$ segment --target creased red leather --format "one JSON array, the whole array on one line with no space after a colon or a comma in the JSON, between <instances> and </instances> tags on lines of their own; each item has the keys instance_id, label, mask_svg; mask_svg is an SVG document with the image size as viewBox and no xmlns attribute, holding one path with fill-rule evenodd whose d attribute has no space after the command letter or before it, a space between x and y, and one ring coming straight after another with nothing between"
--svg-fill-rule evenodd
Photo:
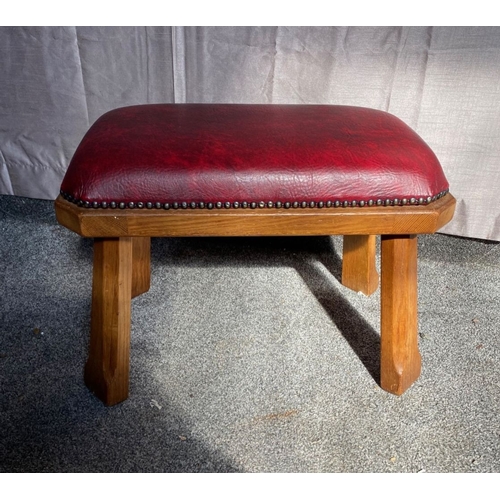
<instances>
[{"instance_id":1,"label":"creased red leather","mask_svg":"<svg viewBox=\"0 0 500 500\"><path fill-rule=\"evenodd\" d=\"M226 104L153 104L120 108L103 114L88 131L75 153L61 186L62 193L72 201L105 202L199 203L218 202L324 202L331 200L351 201L419 198L430 201L448 190L448 183L439 162L433 152L415 132L395 116L381 111L366 108L330 105L248 105Z\"/></svg>"}]
</instances>

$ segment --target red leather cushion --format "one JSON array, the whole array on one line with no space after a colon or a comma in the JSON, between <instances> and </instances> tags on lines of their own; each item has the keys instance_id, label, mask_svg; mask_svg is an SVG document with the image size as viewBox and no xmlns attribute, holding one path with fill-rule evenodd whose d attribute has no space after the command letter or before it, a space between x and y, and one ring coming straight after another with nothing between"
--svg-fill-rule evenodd
<instances>
[{"instance_id":1,"label":"red leather cushion","mask_svg":"<svg viewBox=\"0 0 500 500\"><path fill-rule=\"evenodd\" d=\"M74 155L61 186L61 192L66 199L84 206L103 207L195 208L233 206L359 206L379 204L429 203L446 193L448 184L436 156L416 133L395 116L378 110L345 106L319 105L159 104L119 108L105 114L89 129Z\"/></svg>"}]
</instances>

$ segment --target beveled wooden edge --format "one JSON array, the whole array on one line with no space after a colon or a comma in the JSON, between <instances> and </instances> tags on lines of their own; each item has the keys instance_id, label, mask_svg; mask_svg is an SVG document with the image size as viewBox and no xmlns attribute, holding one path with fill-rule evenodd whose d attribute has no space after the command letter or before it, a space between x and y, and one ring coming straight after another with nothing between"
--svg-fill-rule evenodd
<instances>
[{"instance_id":1,"label":"beveled wooden edge","mask_svg":"<svg viewBox=\"0 0 500 500\"><path fill-rule=\"evenodd\" d=\"M57 219L60 224L85 237L145 237L232 236L298 236L388 234L417 234L434 233L453 218L456 201L454 197L449 193L442 198L427 205L378 207L285 209L269 208L251 210L231 209L199 210L181 209L165 211L156 209L104 209L81 208L67 201L60 196L55 200L55 208Z\"/></svg>"}]
</instances>

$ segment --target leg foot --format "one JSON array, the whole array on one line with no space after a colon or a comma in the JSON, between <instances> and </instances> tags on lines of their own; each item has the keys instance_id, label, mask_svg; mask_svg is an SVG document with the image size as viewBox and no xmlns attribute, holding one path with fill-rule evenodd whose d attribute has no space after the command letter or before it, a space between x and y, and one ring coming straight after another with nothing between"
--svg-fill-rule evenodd
<instances>
[{"instance_id":1,"label":"leg foot","mask_svg":"<svg viewBox=\"0 0 500 500\"><path fill-rule=\"evenodd\" d=\"M94 255L91 330L89 356L85 368L85 383L106 405L113 405L128 398L129 373L131 297L132 263L132 238L111 238L109 239L94 239Z\"/></svg>"},{"instance_id":2,"label":"leg foot","mask_svg":"<svg viewBox=\"0 0 500 500\"><path fill-rule=\"evenodd\" d=\"M416 236L404 236L382 236L381 249L382 253L381 286L381 387L388 392L399 395L406 391L419 376L421 369L421 358L418 350L417 331L417 240Z\"/></svg>"},{"instance_id":3,"label":"leg foot","mask_svg":"<svg viewBox=\"0 0 500 500\"><path fill-rule=\"evenodd\" d=\"M361 292L369 296L377 290L379 279L375 264L376 238L374 235L355 235L353 236L344 236L343 241L342 284L347 287L357 292Z\"/></svg>"}]
</instances>

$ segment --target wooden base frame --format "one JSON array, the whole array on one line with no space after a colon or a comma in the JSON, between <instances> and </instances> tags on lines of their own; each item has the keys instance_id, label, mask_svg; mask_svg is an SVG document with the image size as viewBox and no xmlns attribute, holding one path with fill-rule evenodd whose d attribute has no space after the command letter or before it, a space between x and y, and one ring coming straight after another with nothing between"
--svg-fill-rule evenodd
<instances>
[{"instance_id":1,"label":"wooden base frame","mask_svg":"<svg viewBox=\"0 0 500 500\"><path fill-rule=\"evenodd\" d=\"M147 291L150 285L150 237L218 236L281 236L344 235L342 283L353 290L369 295L377 289L379 280L375 265L375 235L381 235L381 387L388 392L399 395L406 391L420 375L421 363L417 340L417 235L435 232L452 219L456 201L450 193L429 205L376 207L283 209L240 209L200 210L95 209L81 208L59 197L55 204L58 222L84 237L94 237L94 259L91 330L89 356L85 369L85 383L107 406L118 403L128 398L131 298Z\"/></svg>"}]
</instances>

